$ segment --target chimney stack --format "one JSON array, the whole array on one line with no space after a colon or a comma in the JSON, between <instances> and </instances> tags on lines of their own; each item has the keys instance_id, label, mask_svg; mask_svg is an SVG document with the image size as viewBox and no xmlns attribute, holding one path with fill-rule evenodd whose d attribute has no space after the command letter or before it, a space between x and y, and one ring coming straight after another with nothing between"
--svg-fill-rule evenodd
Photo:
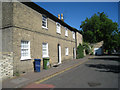
<instances>
[{"instance_id":1,"label":"chimney stack","mask_svg":"<svg viewBox=\"0 0 120 90\"><path fill-rule=\"evenodd\" d=\"M61 15L61 20L64 21L62 12Z\"/></svg>"},{"instance_id":2,"label":"chimney stack","mask_svg":"<svg viewBox=\"0 0 120 90\"><path fill-rule=\"evenodd\" d=\"M58 14L58 19L60 19L60 14Z\"/></svg>"}]
</instances>

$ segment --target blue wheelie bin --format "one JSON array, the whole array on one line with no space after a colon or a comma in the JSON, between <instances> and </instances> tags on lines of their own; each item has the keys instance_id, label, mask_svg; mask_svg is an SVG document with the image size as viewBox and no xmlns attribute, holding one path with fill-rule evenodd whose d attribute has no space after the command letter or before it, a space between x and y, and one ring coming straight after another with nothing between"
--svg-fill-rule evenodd
<instances>
[{"instance_id":1,"label":"blue wheelie bin","mask_svg":"<svg viewBox=\"0 0 120 90\"><path fill-rule=\"evenodd\" d=\"M41 60L42 59L34 59L35 61L35 70L36 72L40 72Z\"/></svg>"}]
</instances>

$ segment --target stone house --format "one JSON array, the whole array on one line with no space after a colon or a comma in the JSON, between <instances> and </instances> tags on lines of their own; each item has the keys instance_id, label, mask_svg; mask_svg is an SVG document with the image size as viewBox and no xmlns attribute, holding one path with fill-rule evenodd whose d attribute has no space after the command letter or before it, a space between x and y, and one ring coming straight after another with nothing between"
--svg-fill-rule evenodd
<instances>
[{"instance_id":1,"label":"stone house","mask_svg":"<svg viewBox=\"0 0 120 90\"><path fill-rule=\"evenodd\" d=\"M102 41L100 41L100 42L92 44L91 43L92 49L92 51L94 55L102 55L103 53L103 46L104 42Z\"/></svg>"},{"instance_id":2,"label":"stone house","mask_svg":"<svg viewBox=\"0 0 120 90\"><path fill-rule=\"evenodd\" d=\"M76 47L80 44L78 43L82 43L82 36L78 30L73 28L67 24L62 20L61 20L50 13L44 9L32 2L3 2L2 5L2 25L0 26L2 35L2 49L1 53L2 57L0 60L1 77L6 78L11 77L17 72L21 73L20 74L32 71L34 71L34 67L33 62L34 59L39 58L41 59L41 70L43 66L43 58L49 57L51 62L49 63L53 66L55 64L61 64L63 60L68 60L75 59L76 57Z\"/></svg>"}]
</instances>

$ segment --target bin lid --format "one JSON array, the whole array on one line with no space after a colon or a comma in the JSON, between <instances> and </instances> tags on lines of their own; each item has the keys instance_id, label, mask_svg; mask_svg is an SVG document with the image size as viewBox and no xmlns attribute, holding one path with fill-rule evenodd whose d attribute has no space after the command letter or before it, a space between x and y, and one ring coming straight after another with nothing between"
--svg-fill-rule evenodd
<instances>
[{"instance_id":1,"label":"bin lid","mask_svg":"<svg viewBox=\"0 0 120 90\"><path fill-rule=\"evenodd\" d=\"M33 59L36 60L41 61L41 59Z\"/></svg>"},{"instance_id":2,"label":"bin lid","mask_svg":"<svg viewBox=\"0 0 120 90\"><path fill-rule=\"evenodd\" d=\"M49 58L43 58L43 60L49 60Z\"/></svg>"}]
</instances>

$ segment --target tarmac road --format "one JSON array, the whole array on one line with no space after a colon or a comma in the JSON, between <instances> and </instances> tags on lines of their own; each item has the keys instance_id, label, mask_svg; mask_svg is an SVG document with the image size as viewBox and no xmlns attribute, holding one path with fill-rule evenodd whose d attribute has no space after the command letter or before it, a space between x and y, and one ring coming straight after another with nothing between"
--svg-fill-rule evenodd
<instances>
[{"instance_id":1,"label":"tarmac road","mask_svg":"<svg viewBox=\"0 0 120 90\"><path fill-rule=\"evenodd\" d=\"M118 80L118 75L120 72L120 64L119 66L120 58L117 56L99 56L93 59L90 59L90 60L74 68L63 73L49 79L39 84L46 84L50 85L48 84L55 86L55 88L118 88L119 85Z\"/></svg>"}]
</instances>

